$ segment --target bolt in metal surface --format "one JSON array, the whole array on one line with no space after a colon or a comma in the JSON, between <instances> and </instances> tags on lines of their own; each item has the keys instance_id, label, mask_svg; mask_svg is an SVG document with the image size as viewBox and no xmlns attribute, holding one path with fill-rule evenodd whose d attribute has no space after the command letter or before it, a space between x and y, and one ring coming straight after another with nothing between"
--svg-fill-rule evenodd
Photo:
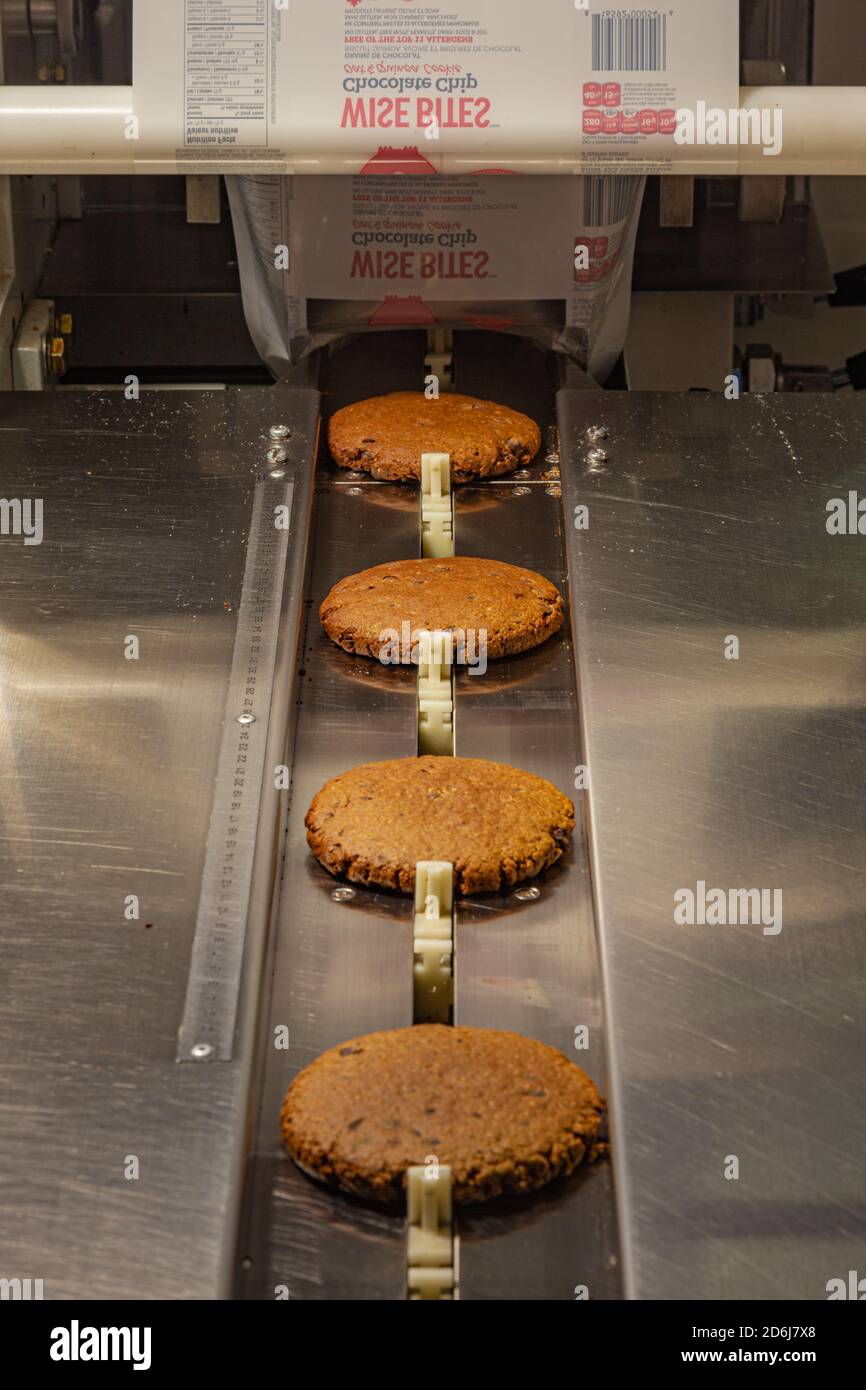
<instances>
[{"instance_id":1,"label":"bolt in metal surface","mask_svg":"<svg viewBox=\"0 0 866 1390\"><path fill-rule=\"evenodd\" d=\"M331 895L333 900L337 902L343 902L352 900L356 895L355 889L348 887L341 887L333 890Z\"/></svg>"},{"instance_id":2,"label":"bolt in metal surface","mask_svg":"<svg viewBox=\"0 0 866 1390\"><path fill-rule=\"evenodd\" d=\"M537 901L541 896L541 891L538 887L533 885L517 889L513 895L520 901Z\"/></svg>"},{"instance_id":3,"label":"bolt in metal surface","mask_svg":"<svg viewBox=\"0 0 866 1390\"><path fill-rule=\"evenodd\" d=\"M197 1060L204 1060L211 1056L214 1050L211 1044L205 1043L196 1043L190 1050L191 1057Z\"/></svg>"},{"instance_id":4,"label":"bolt in metal surface","mask_svg":"<svg viewBox=\"0 0 866 1390\"><path fill-rule=\"evenodd\" d=\"M604 449L598 448L592 448L587 453L587 461L590 466L596 468L604 464L608 459L608 454Z\"/></svg>"},{"instance_id":5,"label":"bolt in metal surface","mask_svg":"<svg viewBox=\"0 0 866 1390\"><path fill-rule=\"evenodd\" d=\"M609 428L604 425L599 424L589 426L586 431L586 439L591 443L597 443L609 437Z\"/></svg>"},{"instance_id":6,"label":"bolt in metal surface","mask_svg":"<svg viewBox=\"0 0 866 1390\"><path fill-rule=\"evenodd\" d=\"M286 477L286 470L281 468L275 468L269 471L270 478L274 480L280 480Z\"/></svg>"},{"instance_id":7,"label":"bolt in metal surface","mask_svg":"<svg viewBox=\"0 0 866 1390\"><path fill-rule=\"evenodd\" d=\"M286 450L280 446L274 446L267 451L267 459L272 464L280 464L286 462L288 455Z\"/></svg>"},{"instance_id":8,"label":"bolt in metal surface","mask_svg":"<svg viewBox=\"0 0 866 1390\"><path fill-rule=\"evenodd\" d=\"M246 713L237 717L237 722L245 726L251 725L256 722L256 716Z\"/></svg>"},{"instance_id":9,"label":"bolt in metal surface","mask_svg":"<svg viewBox=\"0 0 866 1390\"><path fill-rule=\"evenodd\" d=\"M286 424L275 424L270 426L269 433L271 439L277 441L285 441L291 436L291 430Z\"/></svg>"},{"instance_id":10,"label":"bolt in metal surface","mask_svg":"<svg viewBox=\"0 0 866 1390\"><path fill-rule=\"evenodd\" d=\"M526 496L531 495L531 489L527 487L515 487L512 491L512 495L517 496Z\"/></svg>"}]
</instances>

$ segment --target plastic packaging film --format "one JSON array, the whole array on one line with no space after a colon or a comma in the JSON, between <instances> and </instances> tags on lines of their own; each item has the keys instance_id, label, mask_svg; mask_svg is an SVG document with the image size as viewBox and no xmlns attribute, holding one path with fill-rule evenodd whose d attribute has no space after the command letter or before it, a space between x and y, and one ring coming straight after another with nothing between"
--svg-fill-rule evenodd
<instances>
[{"instance_id":1,"label":"plastic packaging film","mask_svg":"<svg viewBox=\"0 0 866 1390\"><path fill-rule=\"evenodd\" d=\"M259 353L277 375L313 348L348 332L398 326L480 327L527 334L568 354L602 382L620 354L628 322L631 268L645 172L673 167L675 109L702 99L735 104L737 77L737 0L695 0L671 9L618 8L571 0L462 0L461 5L407 5L404 0L292 1L291 7L233 6L230 0L188 0L183 20L166 18L159 65L148 61L155 28L151 14L140 24L135 104L146 107L148 130L164 126L157 143L174 138L180 167L206 167L208 159L261 155L261 171L228 178L247 320ZM547 169L574 168L576 159L593 172L574 177L501 177L537 168L540 151ZM730 150L717 149L718 172L731 171ZM219 77L228 62L237 79L228 89ZM276 177L276 168L300 171L304 177ZM156 66L158 99L148 92Z\"/></svg>"},{"instance_id":2,"label":"plastic packaging film","mask_svg":"<svg viewBox=\"0 0 866 1390\"><path fill-rule=\"evenodd\" d=\"M400 327L482 328L524 334L568 354L602 382L619 356L627 330L632 262L645 180L631 176L477 178L445 175L435 178L242 176L228 179L246 317L257 350L276 376L313 349L346 333Z\"/></svg>"}]
</instances>

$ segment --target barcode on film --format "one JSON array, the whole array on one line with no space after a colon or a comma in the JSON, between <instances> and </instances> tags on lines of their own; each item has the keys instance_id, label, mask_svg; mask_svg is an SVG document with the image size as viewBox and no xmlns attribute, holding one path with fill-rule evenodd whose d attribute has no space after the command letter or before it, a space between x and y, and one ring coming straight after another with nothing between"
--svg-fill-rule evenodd
<instances>
[{"instance_id":1,"label":"barcode on film","mask_svg":"<svg viewBox=\"0 0 866 1390\"><path fill-rule=\"evenodd\" d=\"M622 221L629 215L639 180L631 176L614 176L590 175L583 178L583 227L596 227L610 225Z\"/></svg>"},{"instance_id":2,"label":"barcode on film","mask_svg":"<svg viewBox=\"0 0 866 1390\"><path fill-rule=\"evenodd\" d=\"M592 15L592 70L598 72L667 71L667 16L656 13L609 16Z\"/></svg>"}]
</instances>

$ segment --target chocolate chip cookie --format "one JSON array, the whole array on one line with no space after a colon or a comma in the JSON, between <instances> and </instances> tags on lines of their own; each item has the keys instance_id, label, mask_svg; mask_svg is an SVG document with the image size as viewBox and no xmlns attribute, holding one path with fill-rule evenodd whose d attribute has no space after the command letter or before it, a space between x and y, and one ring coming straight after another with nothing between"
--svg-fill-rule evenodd
<instances>
[{"instance_id":1,"label":"chocolate chip cookie","mask_svg":"<svg viewBox=\"0 0 866 1390\"><path fill-rule=\"evenodd\" d=\"M330 419L328 439L332 457L340 467L368 472L376 479L391 481L419 481L422 453L449 453L452 481L459 482L503 475L531 462L541 446L540 427L526 415L496 403L460 394L446 394L429 401L423 393L398 392L364 400L338 410Z\"/></svg>"},{"instance_id":2,"label":"chocolate chip cookie","mask_svg":"<svg viewBox=\"0 0 866 1390\"><path fill-rule=\"evenodd\" d=\"M329 780L315 796L306 815L307 839L313 853L328 871L356 883L387 888L407 894L414 892L417 861L437 860L453 863L455 891L462 895L499 892L536 876L561 857L575 825L573 803L547 780L514 767L486 760L439 756L426 756L364 764Z\"/></svg>"},{"instance_id":3,"label":"chocolate chip cookie","mask_svg":"<svg viewBox=\"0 0 866 1390\"><path fill-rule=\"evenodd\" d=\"M292 1157L310 1176L379 1204L396 1204L402 1199L408 1167L425 1165L431 1158L451 1168L453 1197L461 1204L481 1203L503 1195L528 1193L572 1172L584 1159L596 1156L605 1104L592 1080L560 1051L519 1034L483 1028L418 1025L352 1039L324 1053L296 1077L285 1097L280 1116L283 1141Z\"/></svg>"},{"instance_id":4,"label":"chocolate chip cookie","mask_svg":"<svg viewBox=\"0 0 866 1390\"><path fill-rule=\"evenodd\" d=\"M452 631L457 642L468 648L467 636L472 635L472 651L477 652L482 642L489 658L518 654L541 644L563 625L563 601L557 587L537 573L499 561L462 557L407 560L381 565L344 578L333 587L320 607L320 620L329 637L346 651L381 659L395 633L429 631Z\"/></svg>"}]
</instances>

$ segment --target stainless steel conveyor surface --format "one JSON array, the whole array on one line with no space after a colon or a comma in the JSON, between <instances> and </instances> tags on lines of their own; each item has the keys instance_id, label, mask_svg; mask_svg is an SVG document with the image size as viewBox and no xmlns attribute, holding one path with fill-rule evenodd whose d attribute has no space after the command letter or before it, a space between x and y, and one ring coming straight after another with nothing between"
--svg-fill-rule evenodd
<instances>
[{"instance_id":1,"label":"stainless steel conveyor surface","mask_svg":"<svg viewBox=\"0 0 866 1390\"><path fill-rule=\"evenodd\" d=\"M414 674L350 656L323 637L315 610L333 580L367 565L419 554L418 491L337 472L318 434L319 417L360 396L420 385L424 334L380 334L331 353L295 383L271 389L146 394L138 404L85 392L0 396L0 495L44 498L44 543L2 537L0 843L4 988L0 1012L0 1277L43 1278L46 1297L404 1299L404 1222L310 1183L282 1152L276 1116L285 1085L319 1051L357 1033L412 1021L411 902L385 893L343 893L306 851L302 816L325 778L363 760L415 754ZM460 1213L461 1295L466 1299L572 1299L583 1284L594 1298L824 1298L826 1281L854 1269L866 1232L864 1113L864 599L863 538L827 535L826 502L864 487L865 409L859 399L667 397L560 389L555 360L506 336L474 334L457 337L457 389L504 399L536 416L562 462L542 456L523 476L456 490L457 549L538 568L567 590L571 626L541 648L456 681L456 750L539 771L571 794L578 765L590 770L572 848L526 898L479 899L458 905L455 1020L516 1029L562 1047L608 1090L613 1156L528 1201ZM291 765L290 795L263 781L240 1013L232 1062L179 1065L174 1059L192 945L253 494L276 419L293 429L284 472L296 490L265 766ZM673 894L702 880L708 887L781 889L784 927L678 925ZM606 460L587 458L587 426L607 425ZM574 1028L589 1027L589 1050L573 1052ZM122 657L129 633L140 637L140 661ZM140 896L140 920L124 919L126 895ZM274 1028L286 1024L291 1046L275 1049ZM739 637L739 660L724 659L729 637Z\"/></svg>"},{"instance_id":2,"label":"stainless steel conveyor surface","mask_svg":"<svg viewBox=\"0 0 866 1390\"><path fill-rule=\"evenodd\" d=\"M866 1240L866 605L866 537L828 534L828 502L866 496L866 400L854 397L605 395L590 401L559 397L572 614L578 659L598 930L603 960L611 1078L611 1121L627 1293L655 1299L826 1299L828 1281L857 1268ZM763 888L782 892L782 926L676 924L674 893L712 889ZM585 432L588 423L607 425L606 462L589 462ZM588 528L574 528L574 508L588 507Z\"/></svg>"},{"instance_id":3,"label":"stainless steel conveyor surface","mask_svg":"<svg viewBox=\"0 0 866 1390\"><path fill-rule=\"evenodd\" d=\"M11 534L0 539L0 926L3 982L0 1003L0 1278L42 1278L45 1298L163 1299L224 1297L232 1285L258 978L275 875L274 832L279 805L266 780L247 934L241 1017L232 1062L178 1065L174 1060L190 958L255 480L262 475L271 424L282 419L293 431L286 473L296 491L267 754L271 764L284 761L300 614L317 406L315 391L255 390L143 392L136 402L118 393L65 392L0 394L0 496L42 500L44 537L37 546ZM129 635L139 638L139 660L123 657ZM130 894L141 902L137 920L124 916Z\"/></svg>"},{"instance_id":4,"label":"stainless steel conveyor surface","mask_svg":"<svg viewBox=\"0 0 866 1390\"><path fill-rule=\"evenodd\" d=\"M420 499L418 488L380 483L337 470L327 455L323 434L319 457L294 771L281 906L263 1028L258 1103L249 1175L238 1292L245 1297L273 1297L277 1287L294 1300L405 1298L405 1236L402 1216L380 1212L310 1182L285 1159L276 1122L283 1091L297 1071L325 1049L364 1032L412 1023L412 900L358 888L348 896L306 850L303 819L311 798L326 779L358 763L417 754L416 673L348 654L331 643L318 624L318 605L336 579L375 564L419 555ZM572 851L538 882L530 899L511 893L459 905L456 920L455 1023L518 1030L562 1048L604 1085L605 1060L586 844L579 824ZM464 1299L571 1300L582 1285L597 1299L619 1296L620 1274L610 1165L604 1160L534 1198L458 1213L460 1296ZM490 664L484 676L460 676L456 691L456 753L496 759L545 775L571 793L579 743L571 644L565 631L532 653ZM504 559L539 569L566 587L560 502L546 477L545 450L523 476L455 490L456 551ZM506 399L555 432L555 363L519 340L459 334L456 351L457 389ZM417 389L423 380L424 336L408 334L379 340L375 358L366 340L334 355L321 382L326 413L374 390ZM589 1027L589 1050L575 1053L575 1028ZM272 1047L281 1024L289 1029L290 1049Z\"/></svg>"}]
</instances>

